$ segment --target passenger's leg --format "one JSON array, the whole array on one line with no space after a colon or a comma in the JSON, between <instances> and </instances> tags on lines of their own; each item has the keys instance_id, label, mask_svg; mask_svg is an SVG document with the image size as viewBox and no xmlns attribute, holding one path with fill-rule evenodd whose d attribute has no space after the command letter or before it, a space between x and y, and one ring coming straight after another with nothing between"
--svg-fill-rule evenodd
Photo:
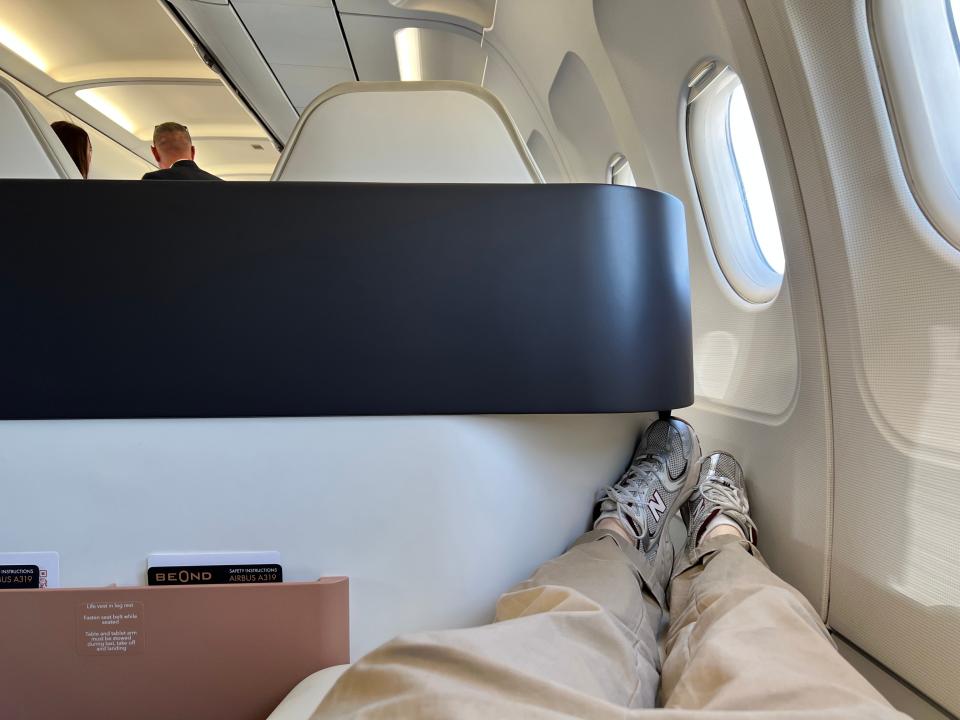
<instances>
[{"instance_id":1,"label":"passenger's leg","mask_svg":"<svg viewBox=\"0 0 960 720\"><path fill-rule=\"evenodd\" d=\"M667 708L739 711L807 711L822 717L863 718L902 717L840 656L818 614L798 591L768 570L755 548L756 533L749 514L740 466L727 454L715 454L704 460L700 483L689 503L690 544L685 566L672 582L670 596L672 615L666 644L667 654L663 669L662 697Z\"/></svg>"},{"instance_id":2,"label":"passenger's leg","mask_svg":"<svg viewBox=\"0 0 960 720\"><path fill-rule=\"evenodd\" d=\"M318 709L315 718L383 713L384 717L460 716L519 717L535 711L552 711L582 717L596 717L619 708L653 706L659 682L659 656L656 638L662 609L645 586L645 557L617 533L598 529L582 537L567 553L541 567L531 578L498 600L495 624L466 629L420 633L398 637L362 658L340 678Z\"/></svg>"},{"instance_id":3,"label":"passenger's leg","mask_svg":"<svg viewBox=\"0 0 960 720\"><path fill-rule=\"evenodd\" d=\"M564 555L543 565L531 578L499 598L494 625L401 636L364 657L342 676L318 709L315 717L341 717L345 715L495 717L527 717L555 713L578 717L622 717L623 708L653 707L659 683L659 651L656 638L662 622L664 590L673 563L672 544L658 542L671 516L694 486L699 446L690 427L677 421L658 421L645 432L630 469L600 500L596 530L586 534Z\"/></svg>"}]
</instances>

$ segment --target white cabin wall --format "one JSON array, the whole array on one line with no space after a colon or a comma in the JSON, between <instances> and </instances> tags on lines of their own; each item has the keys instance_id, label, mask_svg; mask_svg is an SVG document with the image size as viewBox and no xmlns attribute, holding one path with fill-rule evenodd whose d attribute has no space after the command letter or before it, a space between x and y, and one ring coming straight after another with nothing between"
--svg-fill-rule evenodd
<instances>
[{"instance_id":1,"label":"white cabin wall","mask_svg":"<svg viewBox=\"0 0 960 720\"><path fill-rule=\"evenodd\" d=\"M568 177L565 171L561 169L560 160L554 148L550 146L539 131L534 128L526 138L526 143L546 182L551 183L567 182Z\"/></svg>"},{"instance_id":2,"label":"white cabin wall","mask_svg":"<svg viewBox=\"0 0 960 720\"><path fill-rule=\"evenodd\" d=\"M638 184L676 194L686 205L692 288L696 405L678 414L692 420L700 433L705 451L725 447L744 463L761 532L761 546L773 568L804 592L820 611L826 614L832 479L832 451L825 349L813 261L795 174L776 100L748 14L740 3L697 0L651 3L628 0L525 0L521 3L500 3L493 37L521 68L536 102L567 117L551 114L559 149L575 182L601 182L611 154L622 151L631 163ZM717 57L732 65L742 78L754 114L773 187L787 255L786 281L778 297L764 305L752 305L741 299L726 281L713 254L687 156L685 90L690 73L705 57Z\"/></svg>"},{"instance_id":3,"label":"white cabin wall","mask_svg":"<svg viewBox=\"0 0 960 720\"><path fill-rule=\"evenodd\" d=\"M904 173L870 35L869 4L858 0L837 0L827 3L786 0L776 3L750 0L749 4L779 94L805 204L823 300L836 437L835 519L829 621L833 629L952 713L960 715L960 584L956 574L960 559L960 523L955 500L960 473L960 237L942 237L925 216Z\"/></svg>"},{"instance_id":4,"label":"white cabin wall","mask_svg":"<svg viewBox=\"0 0 960 720\"><path fill-rule=\"evenodd\" d=\"M145 559L150 552L279 550L287 580L309 581L325 574L350 576L352 655L354 659L397 634L417 630L467 626L491 621L496 597L564 548L589 526L595 490L619 477L632 451L637 433L650 418L644 415L529 416L0 422L0 475L3 479L5 519L0 526L0 548L6 551L59 550L63 586L137 585L145 583Z\"/></svg>"},{"instance_id":5,"label":"white cabin wall","mask_svg":"<svg viewBox=\"0 0 960 720\"><path fill-rule=\"evenodd\" d=\"M772 568L803 592L824 615L827 607L832 491L832 450L825 348L813 260L795 174L775 95L748 15L740 3L689 0L663 5L614 0L596 0L597 24L628 98L635 123L658 140L649 150L660 188L680 197L686 205L692 288L696 403L686 414L700 431L705 451L726 448L741 460L747 474L753 510L760 529L761 548ZM754 115L778 211L787 262L784 282L778 297L766 304L750 304L737 295L719 269L704 220L687 154L685 88L693 69L708 56L730 64L741 78Z\"/></svg>"},{"instance_id":6,"label":"white cabin wall","mask_svg":"<svg viewBox=\"0 0 960 720\"><path fill-rule=\"evenodd\" d=\"M569 146L568 152L572 157L576 177L582 182L605 182L610 157L614 154L609 149L621 146L617 133L599 90L588 68L577 54L571 51L564 55L548 94L549 107L557 127Z\"/></svg>"},{"instance_id":7,"label":"white cabin wall","mask_svg":"<svg viewBox=\"0 0 960 720\"><path fill-rule=\"evenodd\" d=\"M525 0L498 3L495 27L484 35L484 42L494 45L509 62L524 83L544 122L546 138L551 139L572 182L604 182L607 164L614 153L622 152L630 162L639 186L656 188L657 183L647 156L647 143L630 117L625 97L597 33L591 3L587 0ZM585 86L593 97L600 96L603 106L584 108L585 117L599 120L603 135L599 140L580 144L560 130L558 119L550 110L550 90L568 52L575 54L587 69L589 76L580 86ZM571 118L566 124L576 126L579 118Z\"/></svg>"},{"instance_id":8,"label":"white cabin wall","mask_svg":"<svg viewBox=\"0 0 960 720\"><path fill-rule=\"evenodd\" d=\"M494 40L485 36L484 47L487 52L487 64L485 69L483 85L503 102L536 160L547 182L570 182L571 175L555 139L557 132L548 109L541 107L522 78L522 72L515 62L508 59Z\"/></svg>"}]
</instances>

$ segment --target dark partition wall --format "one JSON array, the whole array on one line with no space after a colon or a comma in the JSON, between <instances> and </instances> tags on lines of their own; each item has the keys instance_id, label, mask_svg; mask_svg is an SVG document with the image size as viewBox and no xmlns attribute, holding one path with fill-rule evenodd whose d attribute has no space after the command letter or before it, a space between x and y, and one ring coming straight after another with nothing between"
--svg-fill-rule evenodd
<instances>
[{"instance_id":1,"label":"dark partition wall","mask_svg":"<svg viewBox=\"0 0 960 720\"><path fill-rule=\"evenodd\" d=\"M676 198L649 190L593 185L402 185L299 183L150 183L99 181L0 181L5 208L0 246L0 324L4 340L0 360L0 419L622 412L673 409L693 401L688 266L682 205Z\"/></svg>"}]
</instances>

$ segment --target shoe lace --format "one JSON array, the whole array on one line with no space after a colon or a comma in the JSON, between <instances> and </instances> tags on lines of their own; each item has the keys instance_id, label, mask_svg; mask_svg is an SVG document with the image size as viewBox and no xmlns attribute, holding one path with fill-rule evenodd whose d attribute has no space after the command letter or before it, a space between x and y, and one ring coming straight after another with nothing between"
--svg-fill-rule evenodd
<instances>
[{"instance_id":1,"label":"shoe lace","mask_svg":"<svg viewBox=\"0 0 960 720\"><path fill-rule=\"evenodd\" d=\"M718 475L710 475L701 482L699 489L703 498L715 506L719 511L732 516L743 524L749 532L756 533L756 526L749 514L749 504L744 490L726 478Z\"/></svg>"},{"instance_id":2,"label":"shoe lace","mask_svg":"<svg viewBox=\"0 0 960 720\"><path fill-rule=\"evenodd\" d=\"M663 470L663 462L654 456L648 456L639 459L618 483L605 489L605 496L616 503L616 511L622 526L639 544L648 533L648 525L646 509L646 496ZM635 531L634 527L639 528L639 533Z\"/></svg>"}]
</instances>

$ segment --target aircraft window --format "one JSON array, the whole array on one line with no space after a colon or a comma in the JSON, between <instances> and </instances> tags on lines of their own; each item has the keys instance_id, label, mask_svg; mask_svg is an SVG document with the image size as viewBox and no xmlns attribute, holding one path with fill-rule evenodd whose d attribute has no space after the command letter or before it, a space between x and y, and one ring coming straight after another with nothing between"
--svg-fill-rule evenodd
<instances>
[{"instance_id":1,"label":"aircraft window","mask_svg":"<svg viewBox=\"0 0 960 720\"><path fill-rule=\"evenodd\" d=\"M960 61L960 35L958 35L958 31L957 24L960 19L960 0L949 0L949 24L953 36L954 46L958 56L958 61Z\"/></svg>"},{"instance_id":2,"label":"aircraft window","mask_svg":"<svg viewBox=\"0 0 960 720\"><path fill-rule=\"evenodd\" d=\"M780 274L784 271L785 262L781 237L771 190L756 130L743 87L739 83L731 95L727 115L728 135L743 194L745 209L749 218L754 239L769 267Z\"/></svg>"},{"instance_id":3,"label":"aircraft window","mask_svg":"<svg viewBox=\"0 0 960 720\"><path fill-rule=\"evenodd\" d=\"M636 181L629 162L623 154L617 153L611 159L608 165L607 172L607 180L608 184L628 186L636 187Z\"/></svg>"},{"instance_id":4,"label":"aircraft window","mask_svg":"<svg viewBox=\"0 0 960 720\"><path fill-rule=\"evenodd\" d=\"M689 84L688 111L688 139L690 159L713 251L722 272L735 291L748 302L763 303L773 299L781 288L785 264L781 235L772 192L758 136L746 94L739 78L733 70L714 62L710 62L695 71Z\"/></svg>"},{"instance_id":5,"label":"aircraft window","mask_svg":"<svg viewBox=\"0 0 960 720\"><path fill-rule=\"evenodd\" d=\"M956 120L960 115L960 42L957 25L960 20L960 0L917 2L913 0L872 0L870 5L872 26L885 95L907 180L922 211L941 234L960 248L960 134L956 130Z\"/></svg>"}]
</instances>

